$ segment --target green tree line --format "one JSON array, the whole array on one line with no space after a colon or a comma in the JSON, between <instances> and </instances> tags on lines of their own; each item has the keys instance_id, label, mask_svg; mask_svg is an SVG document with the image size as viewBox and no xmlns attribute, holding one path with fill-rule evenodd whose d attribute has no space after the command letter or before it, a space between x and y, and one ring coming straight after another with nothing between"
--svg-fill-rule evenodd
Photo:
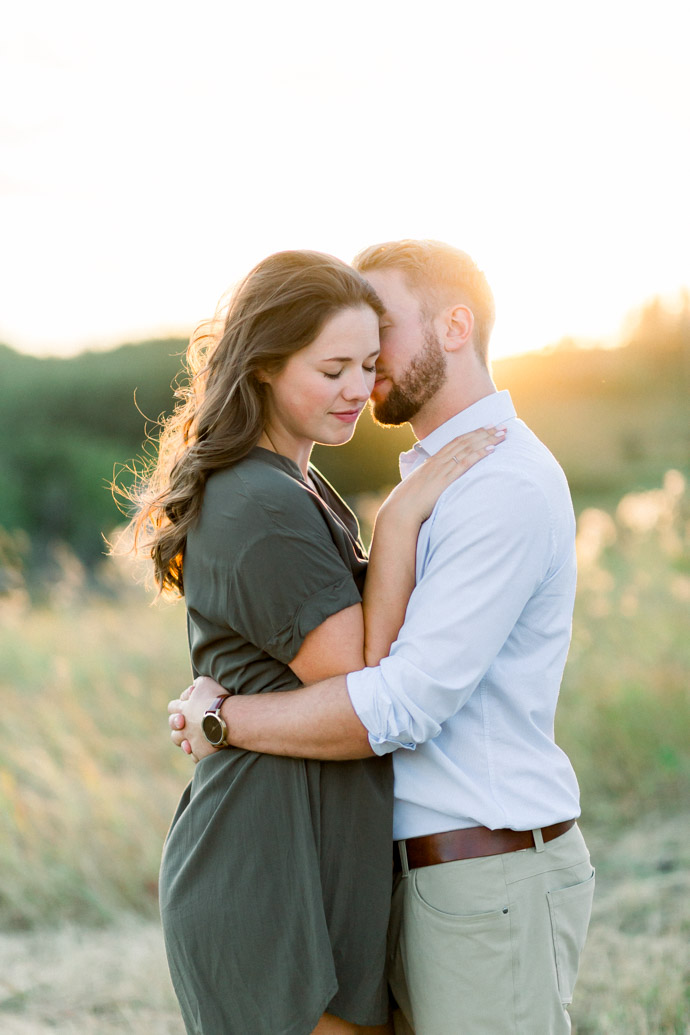
<instances>
[{"instance_id":1,"label":"green tree line","mask_svg":"<svg viewBox=\"0 0 690 1035\"><path fill-rule=\"evenodd\" d=\"M155 435L157 419L170 411L186 345L183 339L165 339L125 345L110 351L88 352L67 359L31 357L0 344L0 527L7 532L24 530L32 543L32 563L39 564L51 542L66 542L83 562L91 566L104 555L103 536L122 520L107 486L119 468L140 456L147 434ZM613 503L623 492L655 485L668 467L690 468L690 441L686 409L690 385L690 296L685 295L674 308L654 300L629 320L619 349L581 348L571 339L545 351L497 361L493 369L498 388L510 388L520 416L533 427L562 463L573 489L577 505ZM381 490L397 481L397 455L413 441L410 429L383 430L364 417L351 444L337 449L317 447L313 460L348 498Z\"/></svg>"}]
</instances>

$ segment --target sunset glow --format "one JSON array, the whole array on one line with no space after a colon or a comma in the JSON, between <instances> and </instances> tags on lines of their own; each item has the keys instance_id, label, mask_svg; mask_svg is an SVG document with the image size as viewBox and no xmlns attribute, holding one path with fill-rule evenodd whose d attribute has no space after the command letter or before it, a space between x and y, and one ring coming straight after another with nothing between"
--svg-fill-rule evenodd
<instances>
[{"instance_id":1,"label":"sunset glow","mask_svg":"<svg viewBox=\"0 0 690 1035\"><path fill-rule=\"evenodd\" d=\"M311 247L348 259L365 244L401 237L437 237L466 249L486 269L499 307L493 355L540 348L567 336L613 340L626 313L650 297L690 285L689 120L690 75L682 4L664 2L640 10L622 2L584 3L566 11L548 2L473 5L365 3L334 7L311 0L222 7L204 1L193 7L127 0L111 10L79 0L29 2L7 11L1 44L0 92L7 107L0 124L4 161L0 177L0 218L2 230L0 341L36 353L64 353L165 334L186 334L236 278L267 253L289 247Z\"/></svg>"}]
</instances>

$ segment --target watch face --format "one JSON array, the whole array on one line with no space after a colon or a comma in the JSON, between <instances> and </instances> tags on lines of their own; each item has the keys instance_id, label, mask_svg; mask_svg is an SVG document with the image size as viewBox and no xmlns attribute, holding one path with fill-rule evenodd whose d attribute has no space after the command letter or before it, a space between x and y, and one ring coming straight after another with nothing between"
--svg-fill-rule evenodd
<instances>
[{"instance_id":1,"label":"watch face","mask_svg":"<svg viewBox=\"0 0 690 1035\"><path fill-rule=\"evenodd\" d=\"M213 714L209 714L204 716L201 723L203 732L206 738L213 746L217 746L223 743L224 731L223 726L217 716Z\"/></svg>"}]
</instances>

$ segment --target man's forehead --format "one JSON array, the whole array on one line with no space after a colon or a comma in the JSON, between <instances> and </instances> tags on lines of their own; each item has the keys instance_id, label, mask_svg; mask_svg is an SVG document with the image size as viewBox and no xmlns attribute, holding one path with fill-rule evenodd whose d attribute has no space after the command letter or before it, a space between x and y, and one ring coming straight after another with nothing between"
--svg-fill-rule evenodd
<instances>
[{"instance_id":1,"label":"man's forehead","mask_svg":"<svg viewBox=\"0 0 690 1035\"><path fill-rule=\"evenodd\" d=\"M404 270L390 267L367 270L362 274L373 286L387 310L393 311L404 309L418 309L420 302L419 294L412 287Z\"/></svg>"}]
</instances>

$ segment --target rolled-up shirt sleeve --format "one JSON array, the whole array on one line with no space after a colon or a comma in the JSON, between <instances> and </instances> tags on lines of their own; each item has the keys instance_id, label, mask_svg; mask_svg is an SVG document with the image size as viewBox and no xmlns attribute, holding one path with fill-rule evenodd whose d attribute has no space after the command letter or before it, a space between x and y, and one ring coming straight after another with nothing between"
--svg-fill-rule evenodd
<instances>
[{"instance_id":1,"label":"rolled-up shirt sleeve","mask_svg":"<svg viewBox=\"0 0 690 1035\"><path fill-rule=\"evenodd\" d=\"M553 565L553 522L544 492L525 475L493 462L493 457L476 466L443 493L418 544L417 584L411 596L403 627L389 654L379 665L348 675L348 692L356 713L369 732L370 747L379 755L401 748L411 749L440 735L443 723L463 707L512 633L524 607Z\"/></svg>"}]
</instances>

